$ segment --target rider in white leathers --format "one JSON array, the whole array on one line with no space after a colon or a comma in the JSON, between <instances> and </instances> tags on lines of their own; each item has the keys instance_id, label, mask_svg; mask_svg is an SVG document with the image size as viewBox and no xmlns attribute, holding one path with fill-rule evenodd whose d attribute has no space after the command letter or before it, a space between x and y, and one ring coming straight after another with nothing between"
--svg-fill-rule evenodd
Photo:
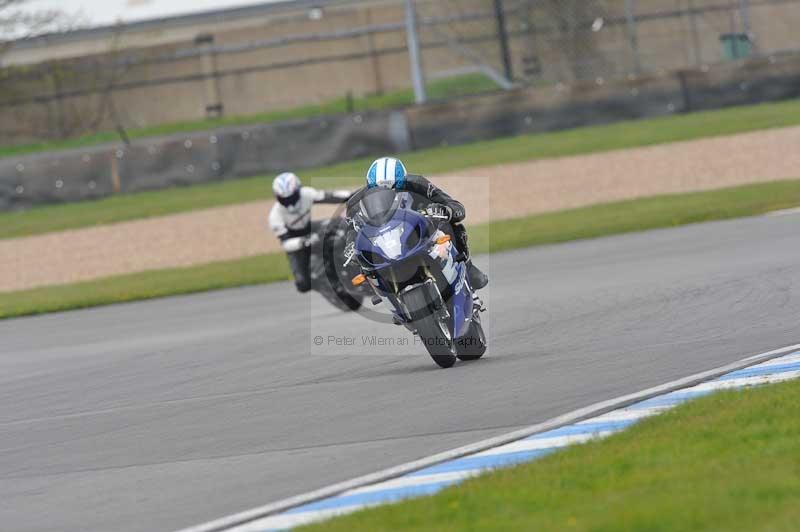
<instances>
[{"instance_id":1,"label":"rider in white leathers","mask_svg":"<svg viewBox=\"0 0 800 532\"><path fill-rule=\"evenodd\" d=\"M279 240L287 254L297 290L302 293L312 290L309 271L310 257L310 246L314 244L315 228L311 218L311 210L315 203L345 203L352 193L345 190L328 192L302 185L298 177L292 173L284 173L275 178L273 185L273 191L277 200L269 214L269 223L272 230Z\"/></svg>"}]
</instances>

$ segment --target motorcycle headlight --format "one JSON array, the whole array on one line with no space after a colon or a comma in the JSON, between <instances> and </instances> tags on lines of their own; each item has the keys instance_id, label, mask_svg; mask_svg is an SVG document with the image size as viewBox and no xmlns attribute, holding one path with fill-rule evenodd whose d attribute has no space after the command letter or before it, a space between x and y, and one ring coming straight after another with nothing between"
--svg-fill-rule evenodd
<instances>
[{"instance_id":1,"label":"motorcycle headlight","mask_svg":"<svg viewBox=\"0 0 800 532\"><path fill-rule=\"evenodd\" d=\"M402 238L404 231L404 227L401 225L378 235L372 238L371 242L381 250L388 259L394 259L400 256L402 252Z\"/></svg>"}]
</instances>

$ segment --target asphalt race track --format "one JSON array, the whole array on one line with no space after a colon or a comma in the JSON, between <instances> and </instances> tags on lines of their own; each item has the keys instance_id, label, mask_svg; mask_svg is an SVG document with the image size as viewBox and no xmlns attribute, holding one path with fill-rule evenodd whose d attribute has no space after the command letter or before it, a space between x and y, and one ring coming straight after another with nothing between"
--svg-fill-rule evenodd
<instances>
[{"instance_id":1,"label":"asphalt race track","mask_svg":"<svg viewBox=\"0 0 800 532\"><path fill-rule=\"evenodd\" d=\"M392 356L378 349L353 346L351 356L319 354L310 347L317 328L360 339L363 334L403 336L402 329L346 315L299 297L288 283L147 302L0 323L0 529L18 531L143 531L176 529L499 434L602 400L622 395L778 347L800 342L800 214L713 223L512 252L493 257L488 295L492 347L484 360L440 371L419 348L414 356Z\"/></svg>"}]
</instances>

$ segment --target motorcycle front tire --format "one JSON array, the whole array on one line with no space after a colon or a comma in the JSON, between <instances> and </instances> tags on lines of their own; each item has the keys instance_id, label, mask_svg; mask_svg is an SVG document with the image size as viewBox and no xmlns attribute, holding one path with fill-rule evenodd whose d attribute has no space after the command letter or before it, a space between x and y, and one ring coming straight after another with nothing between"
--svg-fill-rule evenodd
<instances>
[{"instance_id":1,"label":"motorcycle front tire","mask_svg":"<svg viewBox=\"0 0 800 532\"><path fill-rule=\"evenodd\" d=\"M434 362L442 368L451 368L457 360L453 343L446 325L438 319L432 309L424 290L414 290L404 295L405 302L409 308L420 309L419 318L413 321L413 326Z\"/></svg>"}]
</instances>

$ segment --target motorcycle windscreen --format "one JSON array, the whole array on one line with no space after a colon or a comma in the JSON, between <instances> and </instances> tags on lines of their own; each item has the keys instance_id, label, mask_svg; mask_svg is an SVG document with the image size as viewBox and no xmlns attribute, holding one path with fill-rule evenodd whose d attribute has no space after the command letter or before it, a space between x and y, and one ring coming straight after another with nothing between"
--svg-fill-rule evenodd
<instances>
[{"instance_id":1,"label":"motorcycle windscreen","mask_svg":"<svg viewBox=\"0 0 800 532\"><path fill-rule=\"evenodd\" d=\"M393 189L375 188L367 191L359 204L359 218L366 224L375 227L379 227L385 225L393 216L402 203L402 199Z\"/></svg>"}]
</instances>

